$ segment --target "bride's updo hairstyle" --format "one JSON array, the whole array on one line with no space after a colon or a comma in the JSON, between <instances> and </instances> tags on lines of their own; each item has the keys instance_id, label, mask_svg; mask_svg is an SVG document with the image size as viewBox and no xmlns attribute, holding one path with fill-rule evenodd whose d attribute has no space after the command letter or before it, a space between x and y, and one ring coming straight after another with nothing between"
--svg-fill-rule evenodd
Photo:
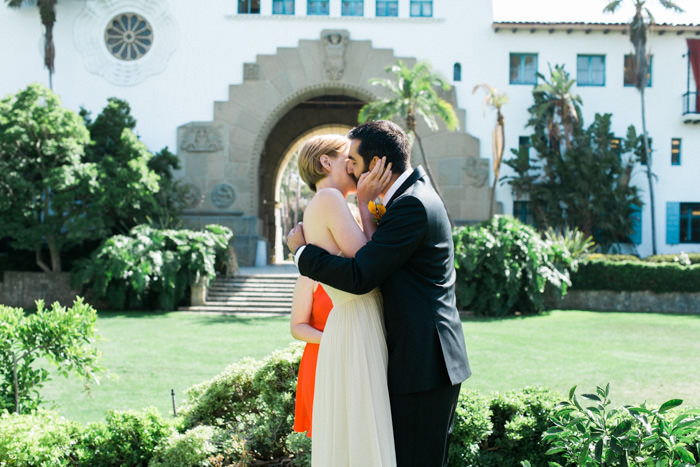
<instances>
[{"instance_id":1,"label":"bride's updo hairstyle","mask_svg":"<svg viewBox=\"0 0 700 467\"><path fill-rule=\"evenodd\" d=\"M309 186L312 191L316 192L316 183L328 175L324 170L320 160L321 156L325 154L331 158L337 157L338 153L344 149L349 142L344 136L338 135L318 135L307 140L302 146L299 152L298 161L298 166L299 174L303 181Z\"/></svg>"}]
</instances>

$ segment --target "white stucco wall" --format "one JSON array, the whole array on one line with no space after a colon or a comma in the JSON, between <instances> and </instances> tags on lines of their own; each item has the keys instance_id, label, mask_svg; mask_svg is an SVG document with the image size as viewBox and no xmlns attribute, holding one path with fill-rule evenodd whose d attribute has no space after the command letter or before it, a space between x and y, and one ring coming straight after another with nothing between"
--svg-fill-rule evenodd
<instances>
[{"instance_id":1,"label":"white stucco wall","mask_svg":"<svg viewBox=\"0 0 700 467\"><path fill-rule=\"evenodd\" d=\"M623 56L631 50L627 36L619 33L583 32L493 32L491 3L479 0L434 0L434 18L408 18L409 0L399 0L400 18L375 18L375 0L365 1L365 17L340 17L340 0L331 0L331 17L306 17L305 0L296 0L296 17L271 16L271 0L262 0L262 15L237 15L234 0L209 0L205 4L183 0L152 0L152 4L165 6L176 29L176 45L163 70L132 85L118 85L87 69L75 33L85 7L100 1L121 12L139 9L137 0L64 0L59 2L54 33L56 46L56 70L52 85L67 107L77 110L82 106L97 114L110 96L127 99L138 122L137 132L152 151L167 146L175 150L177 127L187 122L212 120L214 102L227 100L228 86L243 82L243 63L254 62L257 54L274 54L279 47L295 47L301 39L317 39L322 29L347 29L352 40L370 40L375 48L393 49L396 55L428 60L451 81L454 62L462 63L462 81L455 83L459 107L466 110L465 130L481 141L481 157L491 158L491 134L495 117L492 113L482 114L483 91L472 96L473 85L486 82L507 93L510 100L504 110L506 121L506 158L518 143L518 137L531 132L525 129L533 86L508 84L509 52L538 53L539 72L547 73L547 63L564 65L575 78L577 53L606 55L606 86L573 88L582 97L585 122L589 124L596 112L613 112L613 131L623 137L629 124L633 124L641 131L639 92L622 84ZM647 123L655 147L653 168L659 179L656 185L657 245L660 252L700 251L700 244L666 245L666 201L700 202L700 125L683 124L681 118L681 96L686 90L686 35L651 35L649 45L653 54L653 85L647 92ZM35 81L48 83L48 75L43 66L42 31L36 7L11 9L1 4L0 95L10 94ZM647 203L643 215L641 255L651 254L650 216ZM682 138L681 166L670 165L670 146L672 137ZM512 212L512 198L509 188L498 186L497 197L508 213ZM640 170L632 179L641 188L643 200L648 203L646 179ZM99 41L108 18L91 24ZM156 44L159 32L155 27Z\"/></svg>"}]
</instances>

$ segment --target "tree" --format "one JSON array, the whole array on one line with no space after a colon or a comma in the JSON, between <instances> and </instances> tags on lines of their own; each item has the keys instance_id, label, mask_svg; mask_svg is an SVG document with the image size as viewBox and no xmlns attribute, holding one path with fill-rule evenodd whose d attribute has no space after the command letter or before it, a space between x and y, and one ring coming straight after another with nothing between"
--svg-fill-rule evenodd
<instances>
[{"instance_id":1,"label":"tree","mask_svg":"<svg viewBox=\"0 0 700 467\"><path fill-rule=\"evenodd\" d=\"M379 78L371 79L370 83L387 89L390 93L389 97L383 98L369 103L362 107L358 116L358 121L362 123L373 120L377 120L399 118L403 121L409 137L414 138L418 143L424 166L436 190L440 195L440 190L432 173L423 148L422 141L416 130L417 117L421 117L431 131L438 131L438 120L442 120L450 131L454 131L460 123L451 104L439 96L437 89L448 91L451 87L442 77L432 72L431 66L425 62L419 62L412 68L407 67L400 59L397 64L386 66L385 71L395 74L395 79Z\"/></svg>"},{"instance_id":2,"label":"tree","mask_svg":"<svg viewBox=\"0 0 700 467\"><path fill-rule=\"evenodd\" d=\"M473 89L473 95L480 89L484 89L487 94L484 101L484 117L486 105L496 110L497 114L496 123L492 136L493 158L494 180L491 188L489 218L493 217L495 210L495 191L499 176L501 163L504 150L504 134L505 130L504 121L504 117L502 113L502 107L507 103L508 99L506 94L500 92L488 84L483 83L476 85Z\"/></svg>"},{"instance_id":3,"label":"tree","mask_svg":"<svg viewBox=\"0 0 700 467\"><path fill-rule=\"evenodd\" d=\"M15 413L28 413L36 410L43 401L38 391L50 377L47 368L36 368L37 359L43 358L58 369L59 373L66 376L71 373L84 377L88 390L90 381L98 382L97 375L104 370L98 366L100 354L93 346L95 338L95 327L97 316L95 309L78 297L71 308L62 307L57 301L50 310L44 308L44 303L40 300L36 302L37 313L27 314L21 309L0 305L0 400L0 411L6 409Z\"/></svg>"},{"instance_id":4,"label":"tree","mask_svg":"<svg viewBox=\"0 0 700 467\"><path fill-rule=\"evenodd\" d=\"M645 111L645 91L648 81L648 57L646 45L649 26L655 22L650 10L646 6L647 0L630 0L634 7L635 13L629 25L630 39L634 49L634 83L640 94L642 127L642 134L646 164L646 174L649 188L652 242L652 254L657 254L656 242L655 204L653 183L652 160L652 155L650 151ZM671 0L657 0L664 8L678 12L683 12L683 9ZM605 6L604 12L614 13L620 7L624 0L612 0Z\"/></svg>"},{"instance_id":5,"label":"tree","mask_svg":"<svg viewBox=\"0 0 700 467\"><path fill-rule=\"evenodd\" d=\"M515 175L506 178L517 196L529 196L537 228L544 229L551 227L561 230L574 227L580 230L586 236L593 236L598 244L605 250L614 243L627 240L633 229L631 217L635 205L642 205L636 187L630 185L630 175L638 159L637 153L638 141L632 138L617 144L611 131L611 114L596 114L594 121L588 128L584 128L582 117L563 119L560 112L564 107L553 106L551 89L537 87L533 90L534 104L529 108L530 118L528 125L534 131L530 138L530 144L537 154L532 158L526 146L511 150L515 157L504 162L515 171ZM634 135L634 127L630 127L628 135ZM572 102L580 102L579 98L571 97ZM580 116L580 109L575 106L576 114ZM561 67L562 77L567 75ZM556 99L559 104L566 100Z\"/></svg>"},{"instance_id":6,"label":"tree","mask_svg":"<svg viewBox=\"0 0 700 467\"><path fill-rule=\"evenodd\" d=\"M153 162L153 156L133 131L137 122L131 114L130 106L126 101L112 97L98 116L92 121L89 113L82 108L81 114L90 133L92 141L86 149L84 160L95 165L97 169L99 191L91 202L101 211L106 227L111 234L126 233L136 225L148 222L159 216L159 202L157 195L161 190L159 175L148 166L150 162L156 167L163 166L165 173L170 173L166 167L178 162L166 154L159 162Z\"/></svg>"},{"instance_id":7,"label":"tree","mask_svg":"<svg viewBox=\"0 0 700 467\"><path fill-rule=\"evenodd\" d=\"M56 6L57 0L37 0L37 5L39 10L40 18L45 31L44 40L44 63L49 72L49 86L52 90L52 76L54 72L55 51L55 47L53 39L53 28L56 21ZM27 0L5 0L9 7L19 8Z\"/></svg>"},{"instance_id":8,"label":"tree","mask_svg":"<svg viewBox=\"0 0 700 467\"><path fill-rule=\"evenodd\" d=\"M99 238L104 231L90 201L98 188L96 164L82 162L84 147L89 142L89 134L83 122L76 113L62 107L58 96L44 86L32 84L25 89L0 101L0 222L4 236L11 238L14 247L35 252L37 265L44 271L61 271L61 251L88 238ZM51 269L44 263L41 252L45 244L49 248Z\"/></svg>"}]
</instances>

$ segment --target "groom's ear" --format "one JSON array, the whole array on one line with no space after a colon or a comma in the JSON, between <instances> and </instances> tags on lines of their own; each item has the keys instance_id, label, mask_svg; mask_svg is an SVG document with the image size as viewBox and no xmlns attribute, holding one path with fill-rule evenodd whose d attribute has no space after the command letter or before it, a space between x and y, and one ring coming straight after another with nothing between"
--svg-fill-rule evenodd
<instances>
[{"instance_id":1,"label":"groom's ear","mask_svg":"<svg viewBox=\"0 0 700 467\"><path fill-rule=\"evenodd\" d=\"M368 167L368 171L371 171L379 160L379 157L377 156L373 156Z\"/></svg>"}]
</instances>

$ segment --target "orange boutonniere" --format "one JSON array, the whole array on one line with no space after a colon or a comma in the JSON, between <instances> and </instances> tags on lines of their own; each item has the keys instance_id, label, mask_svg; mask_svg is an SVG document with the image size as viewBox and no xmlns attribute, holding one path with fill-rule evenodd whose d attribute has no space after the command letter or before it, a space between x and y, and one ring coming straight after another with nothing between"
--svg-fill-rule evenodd
<instances>
[{"instance_id":1,"label":"orange boutonniere","mask_svg":"<svg viewBox=\"0 0 700 467\"><path fill-rule=\"evenodd\" d=\"M380 221L383 215L385 214L386 210L385 206L381 203L376 203L373 201L368 202L368 208L370 212L374 215L376 224Z\"/></svg>"}]
</instances>

